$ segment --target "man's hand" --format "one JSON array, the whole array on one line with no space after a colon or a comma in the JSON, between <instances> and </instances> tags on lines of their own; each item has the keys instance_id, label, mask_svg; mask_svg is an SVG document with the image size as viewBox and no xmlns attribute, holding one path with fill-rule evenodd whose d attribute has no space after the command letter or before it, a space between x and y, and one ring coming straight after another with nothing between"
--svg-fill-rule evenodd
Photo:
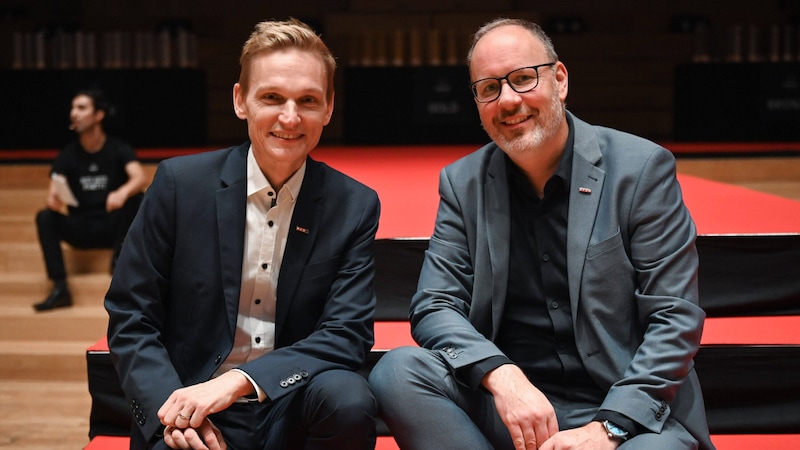
<instances>
[{"instance_id":1,"label":"man's hand","mask_svg":"<svg viewBox=\"0 0 800 450\"><path fill-rule=\"evenodd\" d=\"M48 209L58 212L64 211L66 206L60 199L55 191L56 190L51 189L48 193L46 200L46 204Z\"/></svg>"},{"instance_id":2,"label":"man's hand","mask_svg":"<svg viewBox=\"0 0 800 450\"><path fill-rule=\"evenodd\" d=\"M121 190L111 191L107 196L106 203L106 211L111 212L119 209L123 207L128 198L125 192Z\"/></svg>"},{"instance_id":3,"label":"man's hand","mask_svg":"<svg viewBox=\"0 0 800 450\"><path fill-rule=\"evenodd\" d=\"M579 428L562 431L555 434L546 442L540 446L540 450L614 450L619 446L620 442L609 437L600 422L592 422Z\"/></svg>"},{"instance_id":4,"label":"man's hand","mask_svg":"<svg viewBox=\"0 0 800 450\"><path fill-rule=\"evenodd\" d=\"M510 432L516 450L534 450L538 449L552 436L558 432L558 425L554 409L544 394L531 384L520 368L514 365L506 364L488 373L484 378L482 384L493 395L496 408L500 417Z\"/></svg>"},{"instance_id":5,"label":"man's hand","mask_svg":"<svg viewBox=\"0 0 800 450\"><path fill-rule=\"evenodd\" d=\"M158 417L163 425L180 429L189 428L200 428L206 419L208 415L224 410L228 407L239 397L253 393L255 389L248 379L241 373L234 371L229 371L214 379L195 385L175 390L158 411Z\"/></svg>"},{"instance_id":6,"label":"man's hand","mask_svg":"<svg viewBox=\"0 0 800 450\"><path fill-rule=\"evenodd\" d=\"M170 448L177 449L204 450L227 450L227 445L219 429L210 422L211 421L206 418L198 429L190 428L180 429L169 426L164 429L164 441Z\"/></svg>"}]
</instances>

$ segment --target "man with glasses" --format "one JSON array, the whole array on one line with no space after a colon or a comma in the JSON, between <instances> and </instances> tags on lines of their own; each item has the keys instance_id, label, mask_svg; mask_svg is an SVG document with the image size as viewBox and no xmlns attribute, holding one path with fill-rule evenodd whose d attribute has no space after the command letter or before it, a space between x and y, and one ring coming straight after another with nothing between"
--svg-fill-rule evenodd
<instances>
[{"instance_id":1,"label":"man with glasses","mask_svg":"<svg viewBox=\"0 0 800 450\"><path fill-rule=\"evenodd\" d=\"M402 449L646 449L651 450L712 449L700 388L692 360L699 346L705 312L698 306L696 232L676 179L674 158L668 150L636 136L583 122L565 109L569 77L548 36L536 24L514 19L498 19L483 26L475 35L468 56L472 90L483 126L493 142L445 168L440 177L438 216L410 311L412 334L420 347L402 347L386 354L369 376L383 417Z\"/></svg>"}]
</instances>

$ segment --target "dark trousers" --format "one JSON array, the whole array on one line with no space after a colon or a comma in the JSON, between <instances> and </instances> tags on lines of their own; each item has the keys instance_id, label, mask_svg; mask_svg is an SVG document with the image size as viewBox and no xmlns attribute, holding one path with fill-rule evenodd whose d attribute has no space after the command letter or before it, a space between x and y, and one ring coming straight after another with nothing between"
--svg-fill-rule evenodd
<instances>
[{"instance_id":1,"label":"dark trousers","mask_svg":"<svg viewBox=\"0 0 800 450\"><path fill-rule=\"evenodd\" d=\"M83 249L110 248L114 250L112 262L113 267L129 227L137 212L144 194L139 194L128 199L122 208L109 213L105 211L95 211L65 215L49 209L42 210L37 213L36 220L38 235L49 279L66 279L66 273L61 243L63 241L76 248Z\"/></svg>"},{"instance_id":2,"label":"dark trousers","mask_svg":"<svg viewBox=\"0 0 800 450\"><path fill-rule=\"evenodd\" d=\"M345 370L330 370L315 376L306 387L274 401L242 403L235 403L225 410L208 417L220 430L229 450L371 450L375 448L376 438L377 405L365 378L357 373ZM131 449L143 449L138 428L133 428ZM169 450L162 438L149 447L153 450Z\"/></svg>"}]
</instances>

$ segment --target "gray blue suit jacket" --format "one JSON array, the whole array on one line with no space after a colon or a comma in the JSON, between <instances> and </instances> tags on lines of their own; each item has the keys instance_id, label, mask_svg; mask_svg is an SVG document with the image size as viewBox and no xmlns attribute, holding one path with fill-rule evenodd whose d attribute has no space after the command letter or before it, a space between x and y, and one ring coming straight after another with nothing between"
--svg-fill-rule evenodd
<instances>
[{"instance_id":1,"label":"gray blue suit jacket","mask_svg":"<svg viewBox=\"0 0 800 450\"><path fill-rule=\"evenodd\" d=\"M246 158L249 142L238 147L165 160L160 165L125 241L105 303L109 316L108 334L110 351L124 391L131 404L136 424L145 441L152 441L161 428L156 412L174 389L208 380L232 350L237 319L241 281L245 225L246 195ZM278 281L275 351L240 367L274 400L304 386L319 373L333 369L360 369L373 343L373 315L376 301L373 288L374 268L372 245L378 225L379 201L376 192L322 163L308 158L306 175L295 206ZM295 384L280 383L300 372L308 375Z\"/></svg>"},{"instance_id":2,"label":"gray blue suit jacket","mask_svg":"<svg viewBox=\"0 0 800 450\"><path fill-rule=\"evenodd\" d=\"M669 417L681 422L701 443L701 448L711 448L700 387L693 366L693 357L698 349L705 315L698 305L698 258L695 246L696 228L684 203L675 174L675 160L669 151L649 141L618 131L590 125L574 117L574 153L570 186L567 242L568 280L576 345L590 376L608 393L600 408L622 413L654 432L660 432ZM501 325L507 288L510 244L509 192L503 152L492 143L444 168L440 176L440 203L434 232L422 267L418 289L411 306L412 335L421 346L442 351L445 360L458 369L502 353L493 342Z\"/></svg>"}]
</instances>

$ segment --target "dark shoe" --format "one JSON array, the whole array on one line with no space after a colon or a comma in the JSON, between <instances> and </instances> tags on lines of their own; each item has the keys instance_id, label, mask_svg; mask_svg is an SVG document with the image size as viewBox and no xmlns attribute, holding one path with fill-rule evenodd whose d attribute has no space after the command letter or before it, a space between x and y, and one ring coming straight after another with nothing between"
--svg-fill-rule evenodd
<instances>
[{"instance_id":1,"label":"dark shoe","mask_svg":"<svg viewBox=\"0 0 800 450\"><path fill-rule=\"evenodd\" d=\"M40 311L45 311L61 307L67 307L72 305L72 301L70 291L63 289L54 289L47 298L41 303L33 305L35 310Z\"/></svg>"}]
</instances>

